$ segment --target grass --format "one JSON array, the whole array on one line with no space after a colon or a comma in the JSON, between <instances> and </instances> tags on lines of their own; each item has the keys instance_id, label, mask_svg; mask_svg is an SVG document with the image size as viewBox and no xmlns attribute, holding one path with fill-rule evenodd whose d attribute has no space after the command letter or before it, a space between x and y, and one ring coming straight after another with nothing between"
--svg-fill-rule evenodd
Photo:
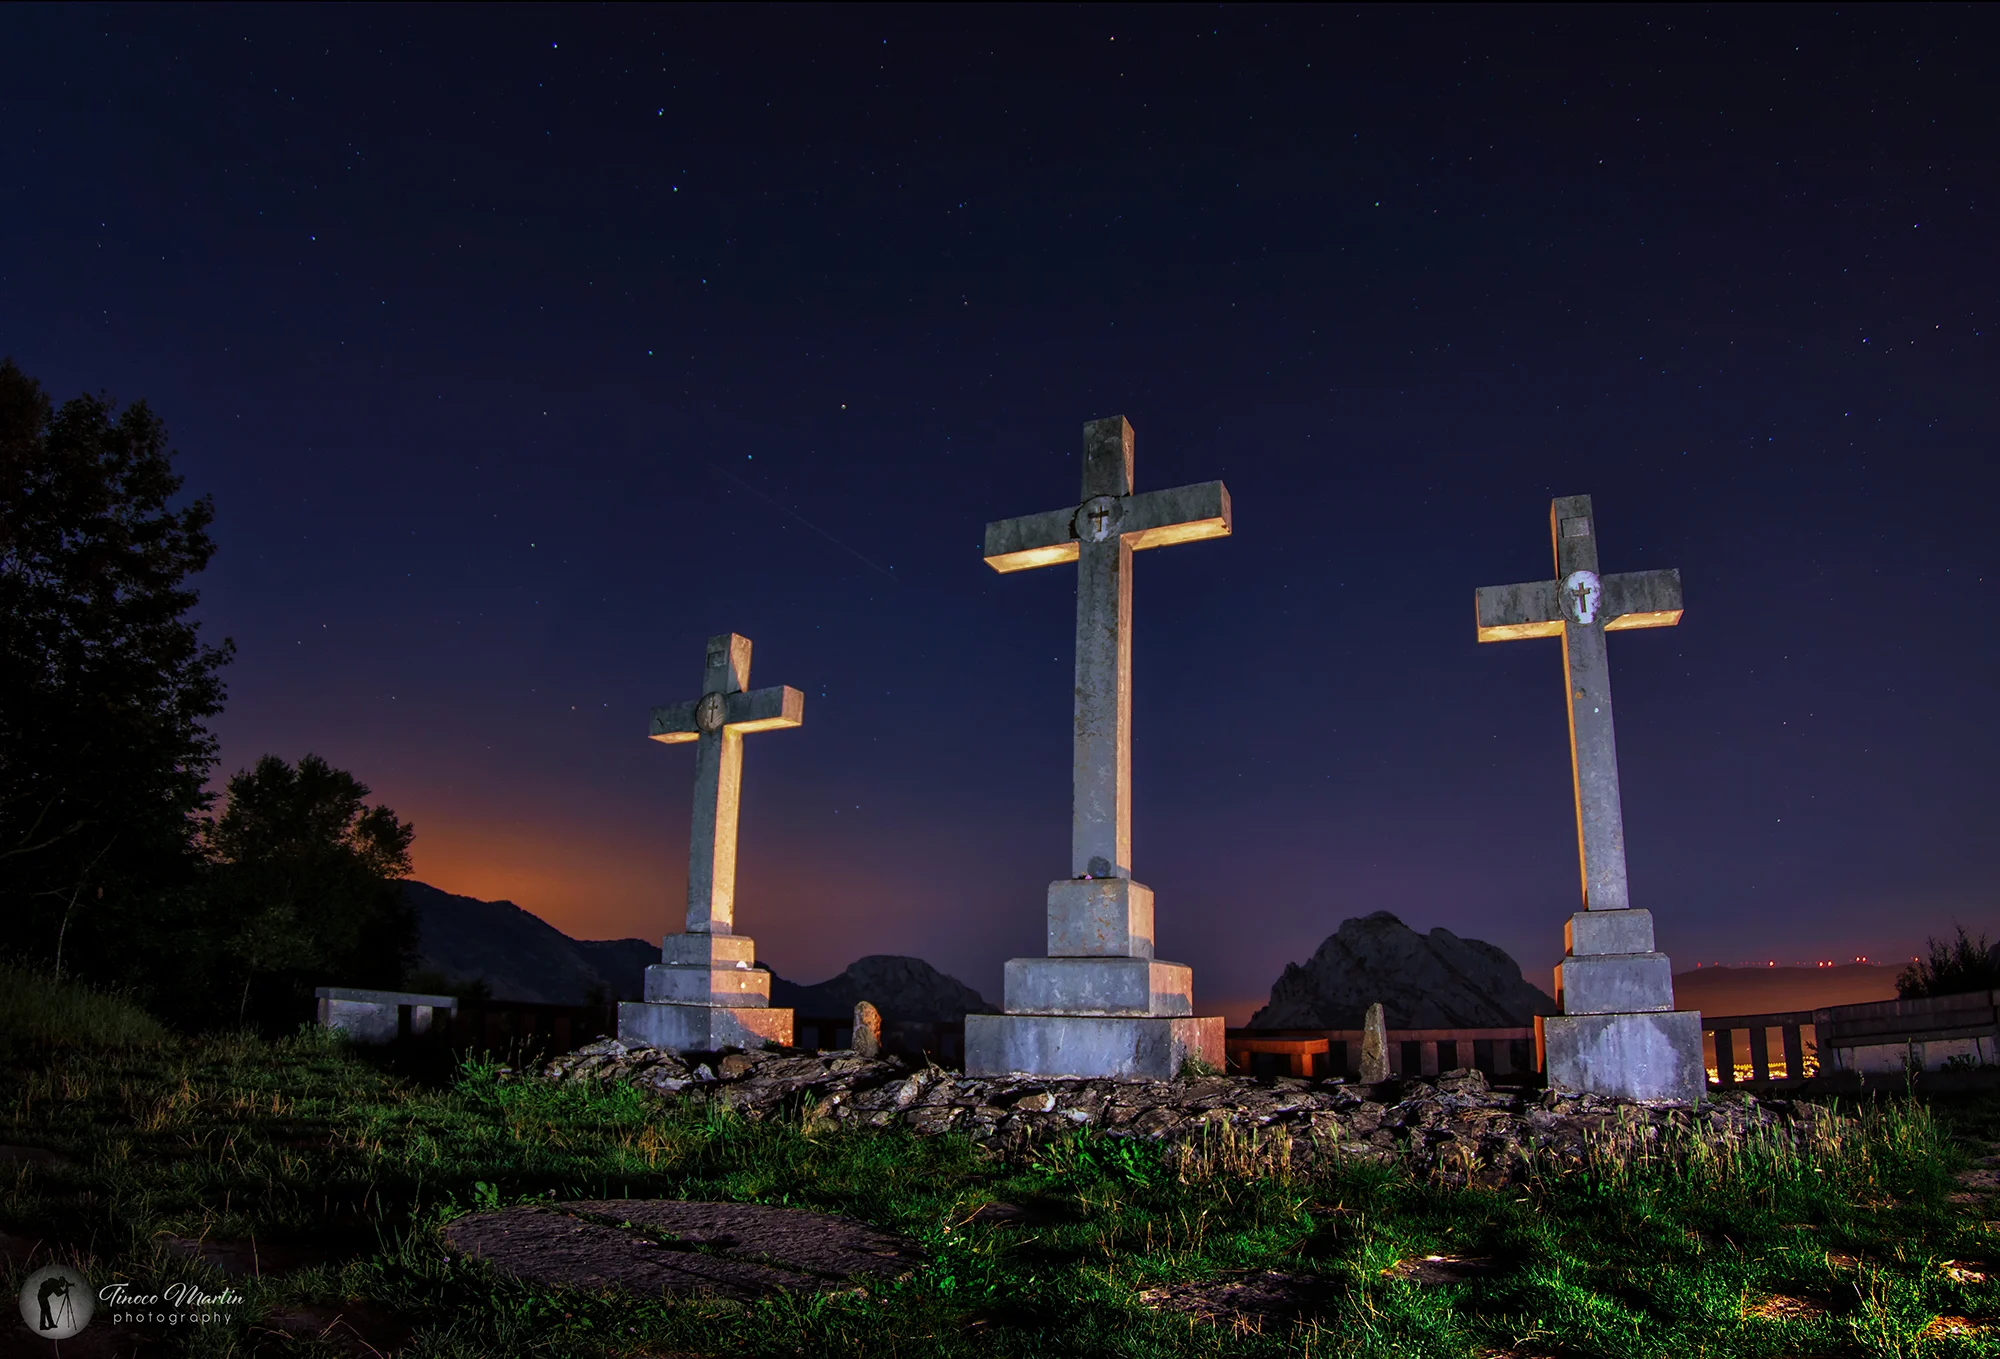
<instances>
[{"instance_id":1,"label":"grass","mask_svg":"<svg viewBox=\"0 0 2000 1359\"><path fill-rule=\"evenodd\" d=\"M151 1044L163 1041L168 1033L154 1017L127 999L72 983L57 984L49 972L0 963L0 1058L37 1049L83 1047L95 1048Z\"/></svg>"},{"instance_id":2,"label":"grass","mask_svg":"<svg viewBox=\"0 0 2000 1359\"><path fill-rule=\"evenodd\" d=\"M1953 1202L1954 1175L2000 1131L2000 1103L1928 1106L1894 1098L1821 1118L1810 1146L1648 1141L1614 1125L1599 1134L1588 1168L1497 1191L1440 1188L1379 1167L1308 1172L1248 1140L1218 1142L1171 1159L1150 1145L1080 1134L1021 1163L1001 1164L962 1140L753 1123L705 1106L670 1106L632 1092L511 1080L490 1063L426 1084L387 1073L332 1039L167 1038L111 1020L42 1026L40 1040L17 1044L0 1097L0 1142L49 1147L63 1163L0 1163L0 1231L55 1241L99 1283L118 1278L157 1292L177 1280L220 1289L221 1276L161 1248L166 1236L315 1246L334 1262L247 1284L224 1322L154 1331L162 1353L335 1353L266 1329L271 1317L353 1305L405 1320L414 1355L962 1355L1919 1356L1999 1353L2000 1284L1986 1282L2000 1249L1982 1203ZM905 1283L863 1295L783 1298L749 1305L636 1299L527 1287L446 1258L439 1227L462 1211L540 1199L628 1195L753 1200L843 1212L917 1238L929 1262ZM1256 1329L1197 1321L1141 1305L1142 1291L1266 1267L1319 1276L1327 1285L1319 1315ZM1399 1262L1434 1255L1491 1260L1492 1272L1441 1287L1399 1278ZM994 1199L1033 1209L1040 1223L988 1226L967 1220Z\"/></svg>"}]
</instances>

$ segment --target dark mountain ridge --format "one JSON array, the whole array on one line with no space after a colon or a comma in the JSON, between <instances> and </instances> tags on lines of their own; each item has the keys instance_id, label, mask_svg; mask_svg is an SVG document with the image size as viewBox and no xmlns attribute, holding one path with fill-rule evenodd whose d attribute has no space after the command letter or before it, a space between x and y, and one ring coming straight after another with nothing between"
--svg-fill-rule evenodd
<instances>
[{"instance_id":1,"label":"dark mountain ridge","mask_svg":"<svg viewBox=\"0 0 2000 1359\"><path fill-rule=\"evenodd\" d=\"M1555 1000L1523 978L1519 965L1502 949L1480 940L1463 939L1440 927L1421 935L1388 911L1379 911L1364 917L1346 919L1304 964L1289 964L1272 988L1270 1002L1251 1017L1251 1028L1360 1028L1367 1005L1381 1002L1391 1028L1517 1027L1532 1024L1534 1016L1556 1013Z\"/></svg>"},{"instance_id":2,"label":"dark mountain ridge","mask_svg":"<svg viewBox=\"0 0 2000 1359\"><path fill-rule=\"evenodd\" d=\"M645 967L660 960L660 943L641 939L576 940L514 904L451 894L419 882L403 883L405 898L416 911L419 927L417 969L456 984L483 982L494 1000L581 1005L595 998L634 1000L643 998ZM858 1000L869 1000L890 1020L955 1024L967 1013L994 1010L977 992L918 958L870 954L827 981L808 985L787 981L773 972L772 1004L815 1017L847 1017Z\"/></svg>"}]
</instances>

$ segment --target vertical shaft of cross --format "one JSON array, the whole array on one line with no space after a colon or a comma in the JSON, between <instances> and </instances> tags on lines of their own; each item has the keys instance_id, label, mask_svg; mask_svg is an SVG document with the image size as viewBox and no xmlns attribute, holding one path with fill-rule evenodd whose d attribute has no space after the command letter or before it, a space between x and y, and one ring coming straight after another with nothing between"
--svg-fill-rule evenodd
<instances>
[{"instance_id":1,"label":"vertical shaft of cross","mask_svg":"<svg viewBox=\"0 0 2000 1359\"><path fill-rule=\"evenodd\" d=\"M1131 637L1133 549L1117 527L1122 508L1115 499L1132 494L1133 434L1123 417L1093 421L1086 427L1082 482L1083 501L1075 525L1079 549L1075 670L1072 876L1131 877Z\"/></svg>"},{"instance_id":2,"label":"vertical shaft of cross","mask_svg":"<svg viewBox=\"0 0 2000 1359\"><path fill-rule=\"evenodd\" d=\"M733 926L743 735L726 724L721 696L743 692L748 681L751 641L730 633L711 639L707 651L702 701L696 705L695 724L698 729L687 898L686 931L691 934L732 934Z\"/></svg>"},{"instance_id":3,"label":"vertical shaft of cross","mask_svg":"<svg viewBox=\"0 0 2000 1359\"><path fill-rule=\"evenodd\" d=\"M1618 910L1630 907L1615 733L1604 627L1607 617L1589 496L1556 498L1551 505L1551 527L1558 590L1562 592L1565 676L1583 901L1587 910Z\"/></svg>"}]
</instances>

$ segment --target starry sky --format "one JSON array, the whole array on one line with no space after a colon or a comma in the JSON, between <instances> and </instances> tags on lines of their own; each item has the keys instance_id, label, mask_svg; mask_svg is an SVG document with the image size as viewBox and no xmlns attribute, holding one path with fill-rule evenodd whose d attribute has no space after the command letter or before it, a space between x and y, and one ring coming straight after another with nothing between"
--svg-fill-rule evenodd
<instances>
[{"instance_id":1,"label":"starry sky","mask_svg":"<svg viewBox=\"0 0 2000 1359\"><path fill-rule=\"evenodd\" d=\"M1544 986L1578 893L1559 644L1474 642L1474 587L1549 576L1548 499L1593 494L1605 571L1681 568L1683 625L1610 639L1632 883L1676 963L1909 957L1927 932L2000 926L1996 404L1996 12L1989 7L1349 8L12 7L0 11L0 343L53 392L147 399L171 426L189 486L219 507L203 627L235 639L220 777L264 755L324 754L416 825L416 875L447 890L513 900L583 938L679 928L693 756L644 739L649 707L698 697L704 638L731 629L755 640L753 683L803 689L805 726L747 738L738 924L782 975L814 982L866 952L917 953L998 998L1001 961L1041 951L1046 882L1068 871L1073 568L998 576L980 561L984 522L1075 503L1083 421L1127 415L1141 490L1221 477L1235 498L1235 536L1142 554L1135 573L1135 871L1157 894L1160 955L1195 964L1198 1011L1241 1017L1346 917L1378 909L1501 944Z\"/></svg>"}]
</instances>

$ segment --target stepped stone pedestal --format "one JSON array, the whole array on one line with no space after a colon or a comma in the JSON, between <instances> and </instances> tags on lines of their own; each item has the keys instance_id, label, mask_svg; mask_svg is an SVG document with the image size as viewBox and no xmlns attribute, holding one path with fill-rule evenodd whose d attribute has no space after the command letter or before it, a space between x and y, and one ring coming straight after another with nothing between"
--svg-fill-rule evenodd
<instances>
[{"instance_id":1,"label":"stepped stone pedestal","mask_svg":"<svg viewBox=\"0 0 2000 1359\"><path fill-rule=\"evenodd\" d=\"M1549 1085L1558 1090L1631 1098L1693 1102L1701 1098L1706 1086L1700 1014L1674 1009L1668 956L1654 950L1653 922L1647 909L1577 911L1566 928L1566 957L1555 971L1556 997L1564 1013L1538 1019L1538 1038Z\"/></svg>"},{"instance_id":2,"label":"stepped stone pedestal","mask_svg":"<svg viewBox=\"0 0 2000 1359\"><path fill-rule=\"evenodd\" d=\"M1005 966L1004 1014L966 1016L965 1059L968 1075L997 1075L1015 1071L1046 1075L1172 1079L1191 1057L1221 1069L1224 1064L1224 1021L1221 1016L1197 1017L1193 1012L1191 967L1152 958L1152 890L1125 877L1058 880L1048 892L1049 956L1011 959Z\"/></svg>"},{"instance_id":3,"label":"stepped stone pedestal","mask_svg":"<svg viewBox=\"0 0 2000 1359\"><path fill-rule=\"evenodd\" d=\"M646 968L644 1002L620 1002L619 1037L630 1041L682 1052L712 1052L727 1048L755 1048L770 1044L790 1046L794 1031L794 1011L770 1006L771 973L754 965L754 942L749 936L685 933L663 939L663 962Z\"/></svg>"}]
</instances>

